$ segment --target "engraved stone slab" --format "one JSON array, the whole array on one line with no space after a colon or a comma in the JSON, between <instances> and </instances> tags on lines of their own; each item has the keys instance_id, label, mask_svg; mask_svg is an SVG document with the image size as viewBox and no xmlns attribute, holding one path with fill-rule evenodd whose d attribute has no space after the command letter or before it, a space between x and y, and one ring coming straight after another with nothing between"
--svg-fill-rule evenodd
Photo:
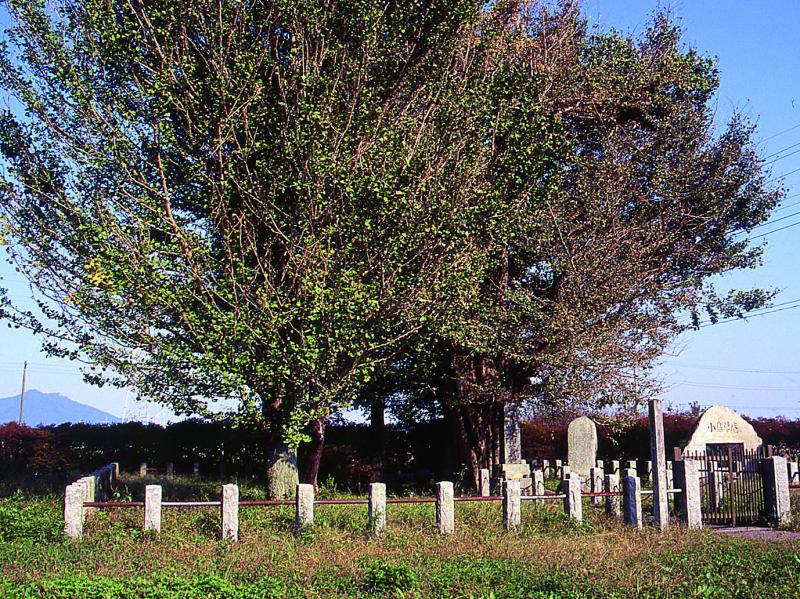
<instances>
[{"instance_id":1,"label":"engraved stone slab","mask_svg":"<svg viewBox=\"0 0 800 599\"><path fill-rule=\"evenodd\" d=\"M568 462L571 468L571 472L576 472L586 480L590 475L590 469L595 467L598 444L596 426L592 420L584 416L570 422L567 433L568 439Z\"/></svg>"},{"instance_id":2,"label":"engraved stone slab","mask_svg":"<svg viewBox=\"0 0 800 599\"><path fill-rule=\"evenodd\" d=\"M742 444L745 451L757 450L763 443L762 439L757 435L753 427L734 411L725 406L716 405L707 409L700 418L688 443L684 449L685 452L707 452L707 444Z\"/></svg>"}]
</instances>

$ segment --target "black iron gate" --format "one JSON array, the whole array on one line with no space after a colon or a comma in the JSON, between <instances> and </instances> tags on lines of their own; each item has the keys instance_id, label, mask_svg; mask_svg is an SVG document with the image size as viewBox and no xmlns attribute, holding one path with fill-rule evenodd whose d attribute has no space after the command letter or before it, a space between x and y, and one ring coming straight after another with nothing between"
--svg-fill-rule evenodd
<instances>
[{"instance_id":1,"label":"black iron gate","mask_svg":"<svg viewBox=\"0 0 800 599\"><path fill-rule=\"evenodd\" d=\"M766 520L765 515L765 500L761 460L767 456L764 450L747 451L733 447L718 447L704 453L683 453L683 459L697 461L700 467L702 504L702 519L704 524L736 526L765 524Z\"/></svg>"}]
</instances>

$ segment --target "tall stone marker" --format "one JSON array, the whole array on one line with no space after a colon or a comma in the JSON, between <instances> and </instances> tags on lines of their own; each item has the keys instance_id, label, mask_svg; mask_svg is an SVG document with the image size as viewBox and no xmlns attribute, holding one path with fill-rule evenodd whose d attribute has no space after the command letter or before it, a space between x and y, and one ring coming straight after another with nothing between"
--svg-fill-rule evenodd
<instances>
[{"instance_id":1,"label":"tall stone marker","mask_svg":"<svg viewBox=\"0 0 800 599\"><path fill-rule=\"evenodd\" d=\"M735 412L726 406L716 405L708 408L700 418L688 443L684 448L683 452L715 452L728 447L740 448L746 451L753 451L762 446L763 442L751 425Z\"/></svg>"},{"instance_id":2,"label":"tall stone marker","mask_svg":"<svg viewBox=\"0 0 800 599\"><path fill-rule=\"evenodd\" d=\"M651 471L650 478L652 482L653 494L653 512L657 527L662 531L668 529L669 519L669 511L667 487L666 458L663 419L663 412L662 401L652 398L649 402L649 427L651 462Z\"/></svg>"},{"instance_id":3,"label":"tall stone marker","mask_svg":"<svg viewBox=\"0 0 800 599\"><path fill-rule=\"evenodd\" d=\"M590 477L590 470L595 467L598 442L596 425L589 417L582 416L570 422L567 433L568 437L568 463L571 468L571 472L576 472L585 480Z\"/></svg>"}]
</instances>

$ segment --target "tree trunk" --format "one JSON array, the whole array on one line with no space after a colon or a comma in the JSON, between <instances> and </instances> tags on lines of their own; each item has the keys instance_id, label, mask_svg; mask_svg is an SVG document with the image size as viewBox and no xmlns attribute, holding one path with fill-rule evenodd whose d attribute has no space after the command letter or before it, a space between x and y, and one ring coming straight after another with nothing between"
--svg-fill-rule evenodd
<instances>
[{"instance_id":1,"label":"tree trunk","mask_svg":"<svg viewBox=\"0 0 800 599\"><path fill-rule=\"evenodd\" d=\"M297 454L296 450L279 441L273 442L267 449L267 467L266 471L267 483L267 492L269 499L289 499L294 497L299 480L297 464Z\"/></svg>"},{"instance_id":2,"label":"tree trunk","mask_svg":"<svg viewBox=\"0 0 800 599\"><path fill-rule=\"evenodd\" d=\"M325 435L326 417L321 417L311 422L309 426L309 432L312 439L311 444L311 448L308 457L307 463L304 469L303 478L304 483L313 485L316 493L318 487L317 480L321 460L324 448Z\"/></svg>"}]
</instances>

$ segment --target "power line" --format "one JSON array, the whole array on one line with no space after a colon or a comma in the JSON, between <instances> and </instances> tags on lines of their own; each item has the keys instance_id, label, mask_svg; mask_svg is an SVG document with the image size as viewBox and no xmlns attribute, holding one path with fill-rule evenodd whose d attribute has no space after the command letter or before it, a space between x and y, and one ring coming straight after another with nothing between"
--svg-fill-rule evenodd
<instances>
[{"instance_id":1,"label":"power line","mask_svg":"<svg viewBox=\"0 0 800 599\"><path fill-rule=\"evenodd\" d=\"M795 147L800 146L800 142L799 142L792 144L772 153L764 157L764 161L774 156L776 156L782 153L787 150L791 149Z\"/></svg>"},{"instance_id":2,"label":"power line","mask_svg":"<svg viewBox=\"0 0 800 599\"><path fill-rule=\"evenodd\" d=\"M800 225L800 221L792 223L767 232L750 238L751 239L758 239L763 238L772 234Z\"/></svg>"},{"instance_id":3,"label":"power line","mask_svg":"<svg viewBox=\"0 0 800 599\"><path fill-rule=\"evenodd\" d=\"M800 123L779 132L772 135L760 141L764 142L768 141L774 138L794 130L800 128Z\"/></svg>"},{"instance_id":4,"label":"power line","mask_svg":"<svg viewBox=\"0 0 800 599\"><path fill-rule=\"evenodd\" d=\"M711 322L700 325L700 328L704 328L730 322L746 320L752 317L761 316L774 313L781 312L788 310L800 308L800 304L777 309L754 313L752 313L742 317L735 317L722 320L712 323Z\"/></svg>"},{"instance_id":5,"label":"power line","mask_svg":"<svg viewBox=\"0 0 800 599\"><path fill-rule=\"evenodd\" d=\"M794 151L784 155L778 157L771 160L767 162L765 162L763 166L767 166L775 163L785 158L789 157L798 153L800 153L800 149ZM799 144L795 144L795 146L789 146L791 147L795 147L796 145L800 145L800 142Z\"/></svg>"},{"instance_id":6,"label":"power line","mask_svg":"<svg viewBox=\"0 0 800 599\"><path fill-rule=\"evenodd\" d=\"M759 386L746 386L726 384L720 384L706 383L694 381L688 381L684 380L673 383L676 386L686 386L702 388L727 389L734 390L757 391L800 391L800 387L781 387Z\"/></svg>"},{"instance_id":7,"label":"power line","mask_svg":"<svg viewBox=\"0 0 800 599\"><path fill-rule=\"evenodd\" d=\"M712 371L730 372L739 373L772 374L800 375L800 370L776 370L768 369L746 368L739 368L698 364L691 364L676 362L672 362L670 363L665 363L664 366L674 366L684 368L688 368Z\"/></svg>"},{"instance_id":8,"label":"power line","mask_svg":"<svg viewBox=\"0 0 800 599\"><path fill-rule=\"evenodd\" d=\"M768 226L795 216L800 215L800 211L798 211L782 217L777 219L762 223L762 224L755 226L752 230L758 229L762 227Z\"/></svg>"}]
</instances>

